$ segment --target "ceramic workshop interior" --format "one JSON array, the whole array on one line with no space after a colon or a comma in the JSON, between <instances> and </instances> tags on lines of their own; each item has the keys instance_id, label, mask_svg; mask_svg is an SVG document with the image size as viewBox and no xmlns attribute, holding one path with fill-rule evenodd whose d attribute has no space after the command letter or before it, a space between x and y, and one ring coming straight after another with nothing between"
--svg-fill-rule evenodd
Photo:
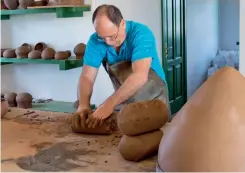
<instances>
[{"instance_id":1,"label":"ceramic workshop interior","mask_svg":"<svg viewBox=\"0 0 245 173\"><path fill-rule=\"evenodd\" d=\"M30 73L39 75L30 81L48 86L41 78L48 78L53 75L54 83L50 82L50 86L57 94L38 88L42 94L46 92L56 98L42 97L24 82L30 80L25 76L22 84L20 78L7 74L4 79L15 78L18 82L12 82L13 85L20 85L15 87L3 85L6 91L1 91L1 172L8 172L144 172L236 172L240 171L245 172L245 117L245 78L239 71L239 66L237 62L217 68L215 59L209 68L207 80L198 87L192 86L197 88L190 98L187 98L187 80L185 75L187 66L184 57L187 52L177 50L186 50L184 28L186 22L184 18L185 0L159 0L161 8L162 21L165 15L179 14L184 16L175 21L180 29L172 24L173 31L183 29L182 35L174 34L174 38L166 37L168 43L165 49L160 46L162 50L162 56L170 56L162 64L166 71L169 90L169 102L173 117L169 118L169 107L162 101L158 100L142 101L129 104L119 112L114 112L102 125L95 128L82 127L81 118L78 114L74 114L78 107L77 90L74 92L74 76L83 66L83 59L87 43L86 39L81 39L69 30L70 20L77 24L82 21L82 28L87 21L91 22L93 6L109 0L1 0L1 21L15 23L14 31L18 30L22 35L27 27L31 27L16 20L36 19L44 27L49 27L50 23L55 23L67 32L57 32L58 37L64 36L65 40L55 39L56 31L50 28L53 38L41 40L38 31L33 30L39 39L24 37L15 33L10 36L18 38L12 43L1 46L1 71L8 70L23 74L21 70L17 70L13 66L23 66ZM99 105L100 95L107 94L107 85L100 94L96 93L90 105L91 109L86 112L87 116L91 115ZM73 82L64 89L62 80L56 79L55 76L65 75L66 83ZM168 3L173 1L177 10L166 10ZM163 28L160 33L171 35L171 31ZM46 72L46 67L50 70L50 65L54 66L57 71ZM42 67L33 72L32 65ZM62 99L70 94L76 97L66 99ZM145 0L141 0L142 4L150 5ZM50 19L45 19L49 14L54 16ZM81 34L88 35L93 31L89 31ZM24 34L34 36L29 31ZM224 51L219 51L220 55L225 55ZM3 40L9 39L2 34ZM179 48L173 48L174 42ZM171 25L166 22L164 26ZM230 56L236 55L230 52ZM178 1L180 6L175 5ZM172 50L173 55L168 52ZM47 37L51 36L50 32ZM97 85L94 90L98 89Z\"/></svg>"}]
</instances>

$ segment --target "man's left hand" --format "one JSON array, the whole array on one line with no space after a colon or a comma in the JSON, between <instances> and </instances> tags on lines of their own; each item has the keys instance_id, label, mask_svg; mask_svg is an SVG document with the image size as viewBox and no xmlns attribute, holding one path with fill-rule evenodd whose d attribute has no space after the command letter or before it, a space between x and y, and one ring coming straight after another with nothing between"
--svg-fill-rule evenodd
<instances>
[{"instance_id":1,"label":"man's left hand","mask_svg":"<svg viewBox=\"0 0 245 173\"><path fill-rule=\"evenodd\" d=\"M89 128L94 128L98 125L100 124L101 125L103 124L104 120L108 118L113 112L114 111L114 107L111 105L113 104L105 103L101 105L95 110L95 111L92 115L87 118L86 123L87 124Z\"/></svg>"}]
</instances>

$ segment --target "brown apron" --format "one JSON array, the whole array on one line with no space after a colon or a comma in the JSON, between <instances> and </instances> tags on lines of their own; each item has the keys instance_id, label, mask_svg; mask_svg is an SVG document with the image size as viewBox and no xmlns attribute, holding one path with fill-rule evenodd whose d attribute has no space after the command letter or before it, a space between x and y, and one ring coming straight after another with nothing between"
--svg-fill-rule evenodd
<instances>
[{"instance_id":1,"label":"brown apron","mask_svg":"<svg viewBox=\"0 0 245 173\"><path fill-rule=\"evenodd\" d=\"M154 70L150 69L147 83L137 92L130 98L121 104L116 107L116 111L118 111L126 104L133 103L133 102L149 100L157 99L161 100L168 106L169 112L169 116L171 119L171 113L169 104L168 91L167 85L165 83L156 73ZM132 72L132 68L131 61L124 61L111 65L110 66L105 58L102 63L112 82L115 91L119 89L119 88L124 82Z\"/></svg>"}]
</instances>

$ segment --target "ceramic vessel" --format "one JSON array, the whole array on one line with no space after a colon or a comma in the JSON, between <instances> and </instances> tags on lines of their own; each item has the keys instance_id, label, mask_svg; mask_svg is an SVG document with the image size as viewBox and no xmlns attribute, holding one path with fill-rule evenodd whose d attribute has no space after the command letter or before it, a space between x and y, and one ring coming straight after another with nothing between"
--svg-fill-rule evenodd
<instances>
[{"instance_id":1,"label":"ceramic vessel","mask_svg":"<svg viewBox=\"0 0 245 173\"><path fill-rule=\"evenodd\" d=\"M9 93L5 93L4 96L6 100L8 103L9 107L16 107L17 106L16 97L18 95L14 92L7 92Z\"/></svg>"},{"instance_id":2,"label":"ceramic vessel","mask_svg":"<svg viewBox=\"0 0 245 173\"><path fill-rule=\"evenodd\" d=\"M28 58L28 53L29 55L30 50L28 46L22 46L18 47L15 51L15 52L17 56L17 58Z\"/></svg>"},{"instance_id":3,"label":"ceramic vessel","mask_svg":"<svg viewBox=\"0 0 245 173\"><path fill-rule=\"evenodd\" d=\"M46 6L49 2L49 0L38 0L34 2L33 6Z\"/></svg>"},{"instance_id":4,"label":"ceramic vessel","mask_svg":"<svg viewBox=\"0 0 245 173\"><path fill-rule=\"evenodd\" d=\"M59 51L55 53L55 59L58 60L64 60L68 59L68 53L65 51Z\"/></svg>"},{"instance_id":5,"label":"ceramic vessel","mask_svg":"<svg viewBox=\"0 0 245 173\"><path fill-rule=\"evenodd\" d=\"M29 52L28 57L28 58L33 59L41 59L41 52L37 50L36 50Z\"/></svg>"},{"instance_id":6,"label":"ceramic vessel","mask_svg":"<svg viewBox=\"0 0 245 173\"><path fill-rule=\"evenodd\" d=\"M80 43L76 45L73 51L76 56L76 59L82 59L85 53L86 47L87 46L83 43Z\"/></svg>"},{"instance_id":7,"label":"ceramic vessel","mask_svg":"<svg viewBox=\"0 0 245 173\"><path fill-rule=\"evenodd\" d=\"M29 52L30 51L32 50L32 46L31 45L27 43L24 43L20 46L25 46L29 48Z\"/></svg>"},{"instance_id":8,"label":"ceramic vessel","mask_svg":"<svg viewBox=\"0 0 245 173\"><path fill-rule=\"evenodd\" d=\"M20 7L26 9L27 9L28 6L32 6L34 4L34 0L19 0Z\"/></svg>"},{"instance_id":9,"label":"ceramic vessel","mask_svg":"<svg viewBox=\"0 0 245 173\"><path fill-rule=\"evenodd\" d=\"M16 58L16 56L15 49L8 49L3 52L3 57L8 58Z\"/></svg>"},{"instance_id":10,"label":"ceramic vessel","mask_svg":"<svg viewBox=\"0 0 245 173\"><path fill-rule=\"evenodd\" d=\"M40 42L36 44L34 48L34 50L38 50L38 51L42 52L47 46L45 43L41 42Z\"/></svg>"},{"instance_id":11,"label":"ceramic vessel","mask_svg":"<svg viewBox=\"0 0 245 173\"><path fill-rule=\"evenodd\" d=\"M17 9L19 5L19 1L17 0L4 0L4 3L6 7L10 10L12 10Z\"/></svg>"},{"instance_id":12,"label":"ceramic vessel","mask_svg":"<svg viewBox=\"0 0 245 173\"><path fill-rule=\"evenodd\" d=\"M1 0L1 9L3 10L7 10L8 9L5 4L4 1L5 0Z\"/></svg>"},{"instance_id":13,"label":"ceramic vessel","mask_svg":"<svg viewBox=\"0 0 245 173\"><path fill-rule=\"evenodd\" d=\"M47 48L45 48L41 54L41 58L45 60L47 60L54 59L55 53L56 53L54 49L49 47Z\"/></svg>"},{"instance_id":14,"label":"ceramic vessel","mask_svg":"<svg viewBox=\"0 0 245 173\"><path fill-rule=\"evenodd\" d=\"M8 108L8 103L5 99L3 95L1 93L1 118L2 118L7 114L8 110L9 106Z\"/></svg>"},{"instance_id":15,"label":"ceramic vessel","mask_svg":"<svg viewBox=\"0 0 245 173\"><path fill-rule=\"evenodd\" d=\"M32 108L32 95L29 93L19 93L18 95L17 93L16 100L18 108L29 109L27 108Z\"/></svg>"}]
</instances>

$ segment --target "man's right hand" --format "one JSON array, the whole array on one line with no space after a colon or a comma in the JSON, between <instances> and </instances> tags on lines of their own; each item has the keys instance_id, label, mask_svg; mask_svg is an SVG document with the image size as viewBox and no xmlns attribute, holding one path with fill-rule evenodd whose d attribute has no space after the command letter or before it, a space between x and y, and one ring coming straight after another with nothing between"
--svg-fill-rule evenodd
<instances>
[{"instance_id":1,"label":"man's right hand","mask_svg":"<svg viewBox=\"0 0 245 173\"><path fill-rule=\"evenodd\" d=\"M92 111L90 108L83 106L79 105L78 109L77 110L74 114L72 118L72 124L75 128L79 129L80 128L84 128L86 127L86 123L85 123L88 116Z\"/></svg>"}]
</instances>

